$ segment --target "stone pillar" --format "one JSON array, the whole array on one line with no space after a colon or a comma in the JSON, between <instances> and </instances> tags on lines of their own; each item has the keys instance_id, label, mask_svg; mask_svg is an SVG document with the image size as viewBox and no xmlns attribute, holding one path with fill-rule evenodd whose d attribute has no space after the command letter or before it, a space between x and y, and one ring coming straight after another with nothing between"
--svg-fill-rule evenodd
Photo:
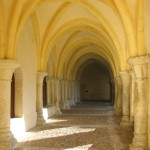
<instances>
[{"instance_id":1,"label":"stone pillar","mask_svg":"<svg viewBox=\"0 0 150 150\"><path fill-rule=\"evenodd\" d=\"M37 118L37 125L40 126L44 125L45 124L45 120L43 116L43 81L44 77L48 74L45 72L37 72L37 99L36 104Z\"/></svg>"},{"instance_id":2,"label":"stone pillar","mask_svg":"<svg viewBox=\"0 0 150 150\"><path fill-rule=\"evenodd\" d=\"M60 110L59 101L60 103L60 80L59 79L55 79L54 83L55 85L54 84L55 88L54 86L55 92L55 110L56 114L62 114Z\"/></svg>"},{"instance_id":3,"label":"stone pillar","mask_svg":"<svg viewBox=\"0 0 150 150\"><path fill-rule=\"evenodd\" d=\"M134 110L134 137L131 145L130 146L130 150L148 150L148 122L147 103L147 85L148 79L147 81L148 75L148 61L147 56L141 56L139 57L131 58L129 59L129 63L132 67L134 71L135 75L136 83L135 90L136 94L135 92Z\"/></svg>"},{"instance_id":4,"label":"stone pillar","mask_svg":"<svg viewBox=\"0 0 150 150\"><path fill-rule=\"evenodd\" d=\"M65 81L63 80L61 80L61 108L64 109L65 109Z\"/></svg>"},{"instance_id":5,"label":"stone pillar","mask_svg":"<svg viewBox=\"0 0 150 150\"><path fill-rule=\"evenodd\" d=\"M11 81L14 70L19 67L19 64L16 64L18 63L12 60L0 60L0 150L10 150L14 149L17 145L17 142L14 137L10 130L10 101L11 85Z\"/></svg>"},{"instance_id":6,"label":"stone pillar","mask_svg":"<svg viewBox=\"0 0 150 150\"><path fill-rule=\"evenodd\" d=\"M117 83L117 79L115 77L114 82L114 91L115 89L114 94L114 107L116 113L117 100L118 87Z\"/></svg>"},{"instance_id":7,"label":"stone pillar","mask_svg":"<svg viewBox=\"0 0 150 150\"><path fill-rule=\"evenodd\" d=\"M69 101L68 96L68 81L65 81L64 85L65 83L65 109L70 109L70 107L68 103L68 99Z\"/></svg>"},{"instance_id":8,"label":"stone pillar","mask_svg":"<svg viewBox=\"0 0 150 150\"><path fill-rule=\"evenodd\" d=\"M125 127L130 126L130 91L131 79L129 74L126 70L125 72L120 72L121 80L122 78L123 91L122 96L123 94L122 109L122 113L123 115L122 120L120 125L121 127Z\"/></svg>"},{"instance_id":9,"label":"stone pillar","mask_svg":"<svg viewBox=\"0 0 150 150\"><path fill-rule=\"evenodd\" d=\"M132 81L130 89L130 125L133 126L134 120L134 106L135 92L135 75L133 71L131 71L129 72L131 77Z\"/></svg>"},{"instance_id":10,"label":"stone pillar","mask_svg":"<svg viewBox=\"0 0 150 150\"><path fill-rule=\"evenodd\" d=\"M80 97L80 82L78 80L77 85L77 95L78 103L80 103L81 102Z\"/></svg>"},{"instance_id":11,"label":"stone pillar","mask_svg":"<svg viewBox=\"0 0 150 150\"><path fill-rule=\"evenodd\" d=\"M78 93L77 89L78 91L77 86L77 81L74 81L74 87L75 93L74 91L75 95L75 103L78 103Z\"/></svg>"},{"instance_id":12,"label":"stone pillar","mask_svg":"<svg viewBox=\"0 0 150 150\"><path fill-rule=\"evenodd\" d=\"M71 84L69 79L68 82L68 100L69 106L73 105L71 103Z\"/></svg>"},{"instance_id":13,"label":"stone pillar","mask_svg":"<svg viewBox=\"0 0 150 150\"><path fill-rule=\"evenodd\" d=\"M117 77L116 80L117 80L118 90L116 98L116 105L115 114L117 115L121 115L122 113L122 82L120 77Z\"/></svg>"},{"instance_id":14,"label":"stone pillar","mask_svg":"<svg viewBox=\"0 0 150 150\"><path fill-rule=\"evenodd\" d=\"M74 85L74 81L71 81L71 85L72 89L71 87L72 91L72 101L73 105L77 105L75 103L75 96Z\"/></svg>"}]
</instances>

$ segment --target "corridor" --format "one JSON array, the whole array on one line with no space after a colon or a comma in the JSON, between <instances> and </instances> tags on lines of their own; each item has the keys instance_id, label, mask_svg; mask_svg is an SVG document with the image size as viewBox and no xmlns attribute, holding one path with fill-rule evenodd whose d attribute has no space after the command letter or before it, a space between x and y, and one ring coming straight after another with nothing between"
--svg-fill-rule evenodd
<instances>
[{"instance_id":1,"label":"corridor","mask_svg":"<svg viewBox=\"0 0 150 150\"><path fill-rule=\"evenodd\" d=\"M114 116L113 106L108 103L92 102L84 102L72 107L68 110L63 111L62 115L55 116L47 120L47 123L43 126L34 128L30 130L20 137L16 135L18 142L18 148L15 150L78 150L82 149L87 150L129 150L129 146L132 140L133 136L132 131L120 128L119 124L121 120L120 116Z\"/></svg>"}]
</instances>

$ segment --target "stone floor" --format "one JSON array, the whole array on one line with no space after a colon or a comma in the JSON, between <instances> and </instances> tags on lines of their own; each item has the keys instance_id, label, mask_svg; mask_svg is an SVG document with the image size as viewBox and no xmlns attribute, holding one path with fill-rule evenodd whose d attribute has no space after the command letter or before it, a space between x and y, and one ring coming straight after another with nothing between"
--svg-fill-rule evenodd
<instances>
[{"instance_id":1,"label":"stone floor","mask_svg":"<svg viewBox=\"0 0 150 150\"><path fill-rule=\"evenodd\" d=\"M112 106L108 104L96 103L81 103L71 108L71 110L63 111L63 115L55 116L52 118L47 120L47 122L44 126L40 127L36 127L31 130L27 132L21 137L16 137L19 143L17 150L129 150L129 145L132 141L133 135L132 131L120 128L119 125L121 118L120 116L115 116Z\"/></svg>"}]
</instances>

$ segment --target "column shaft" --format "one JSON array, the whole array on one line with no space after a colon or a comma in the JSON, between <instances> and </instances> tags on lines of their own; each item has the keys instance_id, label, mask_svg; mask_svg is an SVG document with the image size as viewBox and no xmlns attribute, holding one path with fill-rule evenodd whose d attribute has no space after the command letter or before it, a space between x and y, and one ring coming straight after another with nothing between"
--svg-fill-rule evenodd
<instances>
[{"instance_id":1,"label":"column shaft","mask_svg":"<svg viewBox=\"0 0 150 150\"><path fill-rule=\"evenodd\" d=\"M118 90L116 100L116 107L115 114L117 115L121 115L122 113L122 82L120 77L118 77L117 79L116 77L118 88Z\"/></svg>"},{"instance_id":2,"label":"column shaft","mask_svg":"<svg viewBox=\"0 0 150 150\"><path fill-rule=\"evenodd\" d=\"M15 148L17 144L17 142L12 134L10 130L10 99L11 85L11 81L14 70L19 66L15 61L7 60L0 60L0 150L11 150Z\"/></svg>"},{"instance_id":3,"label":"column shaft","mask_svg":"<svg viewBox=\"0 0 150 150\"><path fill-rule=\"evenodd\" d=\"M148 150L148 120L147 101L147 89L148 89L147 85L148 79L147 81L148 71L148 61L147 56L139 56L141 57L130 58L129 60L129 64L131 64L135 74L136 83L135 88L135 92L134 111L134 137L132 143L131 147L130 145L130 150Z\"/></svg>"},{"instance_id":4,"label":"column shaft","mask_svg":"<svg viewBox=\"0 0 150 150\"><path fill-rule=\"evenodd\" d=\"M44 77L48 74L44 72L38 72L37 75L37 99L36 104L37 118L37 125L40 126L45 124L45 120L43 116L43 81Z\"/></svg>"},{"instance_id":5,"label":"column shaft","mask_svg":"<svg viewBox=\"0 0 150 150\"><path fill-rule=\"evenodd\" d=\"M120 72L121 79L122 79L123 90L123 94L122 109L122 113L123 115L122 120L120 125L122 126L120 127L129 126L130 126L130 86L131 82L130 84L131 81L130 76L128 72Z\"/></svg>"}]
</instances>

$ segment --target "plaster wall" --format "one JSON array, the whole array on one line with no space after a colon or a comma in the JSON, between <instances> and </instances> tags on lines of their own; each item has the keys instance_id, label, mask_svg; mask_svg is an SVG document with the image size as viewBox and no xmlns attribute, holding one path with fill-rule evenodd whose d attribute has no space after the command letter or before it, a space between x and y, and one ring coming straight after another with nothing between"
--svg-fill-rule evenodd
<instances>
[{"instance_id":1,"label":"plaster wall","mask_svg":"<svg viewBox=\"0 0 150 150\"><path fill-rule=\"evenodd\" d=\"M110 86L107 73L105 69L101 66L99 64L93 63L86 67L81 76L80 82L81 96L81 101L86 100L93 101L91 100L98 101L109 101L110 99Z\"/></svg>"},{"instance_id":2,"label":"plaster wall","mask_svg":"<svg viewBox=\"0 0 150 150\"><path fill-rule=\"evenodd\" d=\"M23 97L22 95L23 101L23 115L25 122L25 130L27 130L35 126L36 124L36 83L36 73L37 69L36 48L33 31L32 28L31 20L29 19L28 19L22 31L17 47L17 52L16 57L18 61L21 65L23 77Z\"/></svg>"}]
</instances>

